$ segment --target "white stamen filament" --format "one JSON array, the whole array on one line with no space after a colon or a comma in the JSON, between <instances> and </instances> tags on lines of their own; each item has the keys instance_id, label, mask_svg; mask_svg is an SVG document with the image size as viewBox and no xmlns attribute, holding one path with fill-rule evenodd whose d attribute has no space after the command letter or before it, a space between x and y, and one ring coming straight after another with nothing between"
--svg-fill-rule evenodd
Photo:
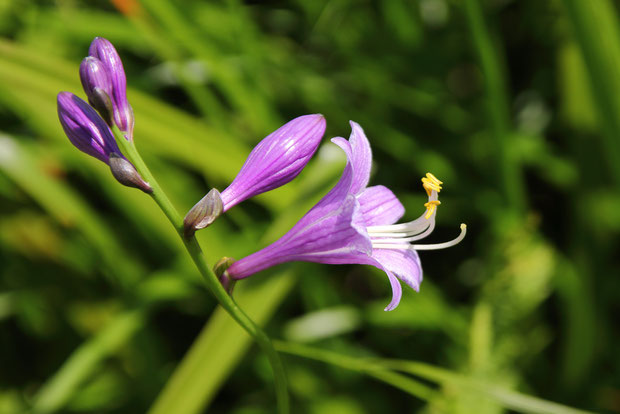
<instances>
[{"instance_id":1,"label":"white stamen filament","mask_svg":"<svg viewBox=\"0 0 620 414\"><path fill-rule=\"evenodd\" d=\"M405 239L408 242L416 241L424 238L431 234L434 230L435 224L434 214L432 215L429 227L423 232L419 234L412 237L409 237Z\"/></svg>"},{"instance_id":2,"label":"white stamen filament","mask_svg":"<svg viewBox=\"0 0 620 414\"><path fill-rule=\"evenodd\" d=\"M430 227L434 226L434 222L437 209L435 208L430 217L426 217L428 210L426 211L417 219L407 223L388 225L370 226L366 229L371 237L404 237L415 236L424 232ZM430 196L428 197L429 203L438 200L438 196L437 192L433 190Z\"/></svg>"},{"instance_id":3,"label":"white stamen filament","mask_svg":"<svg viewBox=\"0 0 620 414\"><path fill-rule=\"evenodd\" d=\"M370 226L366 229L371 235L382 234L390 234L390 236L395 236L394 232L400 234L410 233L417 234L427 228L429 219L425 219L424 214L416 220L406 223L396 224L392 225Z\"/></svg>"},{"instance_id":4,"label":"white stamen filament","mask_svg":"<svg viewBox=\"0 0 620 414\"><path fill-rule=\"evenodd\" d=\"M434 221L425 223L425 227L416 229L416 231L391 232L378 232L368 229L369 236L372 238L401 238L420 235L427 232L429 227L434 226Z\"/></svg>"},{"instance_id":5,"label":"white stamen filament","mask_svg":"<svg viewBox=\"0 0 620 414\"><path fill-rule=\"evenodd\" d=\"M372 242L372 247L379 249L397 249L406 250L410 249L415 250L433 250L444 249L455 245L461 242L464 238L466 234L466 224L460 224L461 233L454 239L447 242L435 244L417 244L411 245L406 242L406 239L396 239L374 240Z\"/></svg>"},{"instance_id":6,"label":"white stamen filament","mask_svg":"<svg viewBox=\"0 0 620 414\"><path fill-rule=\"evenodd\" d=\"M369 233L371 240L379 242L390 242L395 241L399 243L402 242L411 242L419 240L424 238L431 234L434 229L435 225L435 220L433 219L429 224L425 230L416 234L409 234L408 232L402 233Z\"/></svg>"},{"instance_id":7,"label":"white stamen filament","mask_svg":"<svg viewBox=\"0 0 620 414\"><path fill-rule=\"evenodd\" d=\"M435 250L448 248L457 244L461 242L465 238L467 226L463 222L460 226L461 233L454 239L450 241L442 243L435 244L431 244L423 245L425 244L417 245L412 245L413 250Z\"/></svg>"}]
</instances>

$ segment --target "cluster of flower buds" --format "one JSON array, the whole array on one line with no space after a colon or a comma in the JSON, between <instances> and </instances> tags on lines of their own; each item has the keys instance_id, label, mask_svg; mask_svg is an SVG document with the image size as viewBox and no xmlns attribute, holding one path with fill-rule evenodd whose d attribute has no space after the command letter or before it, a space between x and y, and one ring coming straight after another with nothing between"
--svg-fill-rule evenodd
<instances>
[{"instance_id":1,"label":"cluster of flower buds","mask_svg":"<svg viewBox=\"0 0 620 414\"><path fill-rule=\"evenodd\" d=\"M91 44L88 57L83 60L80 66L80 78L90 105L80 98L69 92L60 92L57 97L58 115L65 133L74 146L81 151L102 161L109 166L114 177L123 185L138 188L149 194L153 190L125 157L119 148L111 128L118 128L126 140L132 141L134 121L133 112L126 96L126 78L121 60L116 50L108 40L98 37Z\"/></svg>"},{"instance_id":2,"label":"cluster of flower buds","mask_svg":"<svg viewBox=\"0 0 620 414\"><path fill-rule=\"evenodd\" d=\"M90 103L106 120L109 125L115 124L130 142L133 138L134 118L132 108L127 99L126 92L126 77L121 59L114 47L108 40L99 37L94 39L89 48L89 55L82 62L80 66L80 76L83 87Z\"/></svg>"}]
</instances>

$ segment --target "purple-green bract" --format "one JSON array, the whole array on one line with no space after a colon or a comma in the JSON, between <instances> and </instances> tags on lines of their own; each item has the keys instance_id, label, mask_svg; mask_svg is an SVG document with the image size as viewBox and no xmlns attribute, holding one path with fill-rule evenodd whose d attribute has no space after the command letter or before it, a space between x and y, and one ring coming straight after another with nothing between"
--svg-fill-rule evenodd
<instances>
[{"instance_id":1,"label":"purple-green bract","mask_svg":"<svg viewBox=\"0 0 620 414\"><path fill-rule=\"evenodd\" d=\"M336 186L299 220L293 228L276 242L253 254L234 262L226 271L230 279L242 279L271 266L290 261L303 261L330 264L368 264L384 270L390 281L394 296L385 310L393 310L400 302L402 291L398 278L417 291L422 280L422 268L416 249L436 249L448 247L459 242L465 236L464 225L460 236L450 242L434 245L411 245L410 242L426 237L434 228L435 219L441 182L430 174L422 180L430 201L424 205L428 208L418 219L408 223L394 224L404 213L404 207L390 190L383 186L367 187L369 179L372 157L370 146L362 129L356 122L351 122L352 132L349 140L339 137L331 140L346 152L347 163L342 176Z\"/></svg>"},{"instance_id":2,"label":"purple-green bract","mask_svg":"<svg viewBox=\"0 0 620 414\"><path fill-rule=\"evenodd\" d=\"M289 182L299 174L316 151L325 131L326 125L324 117L319 114L299 116L290 121L269 135L256 145L249 155L241 169L233 181L221 194L224 212L243 201L254 196L279 187Z\"/></svg>"},{"instance_id":3,"label":"purple-green bract","mask_svg":"<svg viewBox=\"0 0 620 414\"><path fill-rule=\"evenodd\" d=\"M105 122L93 108L80 98L69 92L60 92L57 97L58 116L65 133L74 146L81 151L98 159L108 164L111 152L123 156L108 126Z\"/></svg>"},{"instance_id":4,"label":"purple-green bract","mask_svg":"<svg viewBox=\"0 0 620 414\"><path fill-rule=\"evenodd\" d=\"M127 139L132 141L133 135L134 121L133 110L127 99L126 92L126 77L121 59L114 47L108 40L100 37L96 37L91 44L89 50L89 57L83 61L80 70L81 79L86 94L91 98L94 88L97 87L104 91L109 95L113 109L113 118L114 122L119 129L124 132Z\"/></svg>"}]
</instances>

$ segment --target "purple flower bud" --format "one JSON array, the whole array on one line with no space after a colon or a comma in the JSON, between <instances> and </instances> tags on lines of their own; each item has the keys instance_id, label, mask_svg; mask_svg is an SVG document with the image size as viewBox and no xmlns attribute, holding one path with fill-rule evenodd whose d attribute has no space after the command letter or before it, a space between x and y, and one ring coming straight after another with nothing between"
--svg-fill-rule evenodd
<instances>
[{"instance_id":1,"label":"purple flower bud","mask_svg":"<svg viewBox=\"0 0 620 414\"><path fill-rule=\"evenodd\" d=\"M58 116L65 133L74 146L83 152L109 164L109 158L111 153L121 154L114 137L105 122L90 105L70 92L60 92L57 97L58 112Z\"/></svg>"},{"instance_id":2,"label":"purple flower bud","mask_svg":"<svg viewBox=\"0 0 620 414\"><path fill-rule=\"evenodd\" d=\"M238 174L231 184L221 193L221 197L225 212L235 205L247 199L270 190L277 188L289 182L299 174L316 151L326 128L325 118L319 114L312 114L298 117L290 121L272 133L260 142L252 151Z\"/></svg>"},{"instance_id":3,"label":"purple flower bud","mask_svg":"<svg viewBox=\"0 0 620 414\"><path fill-rule=\"evenodd\" d=\"M85 92L88 98L89 103L95 108L109 125L112 125L114 114L114 106L111 100L112 94L112 84L109 75L102 62L98 59L89 55L82 62L80 66L80 78Z\"/></svg>"},{"instance_id":4,"label":"purple flower bud","mask_svg":"<svg viewBox=\"0 0 620 414\"><path fill-rule=\"evenodd\" d=\"M133 111L127 99L126 92L126 79L124 69L119 55L111 43L107 40L98 36L92 42L89 49L89 55L99 60L107 73L111 87L109 93L107 89L99 84L91 83L96 80L93 76L86 78L87 86L83 77L82 81L86 92L89 96L89 90L92 90L91 86L98 86L109 94L113 105L114 121L120 130L126 133L126 138L131 140L133 136L134 119L133 115Z\"/></svg>"},{"instance_id":5,"label":"purple flower bud","mask_svg":"<svg viewBox=\"0 0 620 414\"><path fill-rule=\"evenodd\" d=\"M97 58L92 56L88 56L81 62L79 71L82 84L87 96L91 95L95 87L98 87L104 90L111 97L113 88L109 74L102 61Z\"/></svg>"}]
</instances>

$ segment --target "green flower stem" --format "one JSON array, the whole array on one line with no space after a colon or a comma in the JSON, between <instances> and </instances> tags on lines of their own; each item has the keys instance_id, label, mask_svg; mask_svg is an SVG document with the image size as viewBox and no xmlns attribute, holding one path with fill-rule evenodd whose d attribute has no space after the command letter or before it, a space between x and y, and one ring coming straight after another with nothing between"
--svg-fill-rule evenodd
<instances>
[{"instance_id":1,"label":"green flower stem","mask_svg":"<svg viewBox=\"0 0 620 414\"><path fill-rule=\"evenodd\" d=\"M126 140L118 128L114 127L113 132L122 152L135 167L144 180L148 182L152 189L151 196L164 213L176 230L209 289L216 298L219 303L256 341L268 358L274 374L278 412L284 414L289 412L289 404L285 372L282 363L269 338L260 327L254 323L227 292L209 266L198 242L194 236L188 238L184 236L183 219L179 214L157 182L137 151L133 142Z\"/></svg>"}]
</instances>

